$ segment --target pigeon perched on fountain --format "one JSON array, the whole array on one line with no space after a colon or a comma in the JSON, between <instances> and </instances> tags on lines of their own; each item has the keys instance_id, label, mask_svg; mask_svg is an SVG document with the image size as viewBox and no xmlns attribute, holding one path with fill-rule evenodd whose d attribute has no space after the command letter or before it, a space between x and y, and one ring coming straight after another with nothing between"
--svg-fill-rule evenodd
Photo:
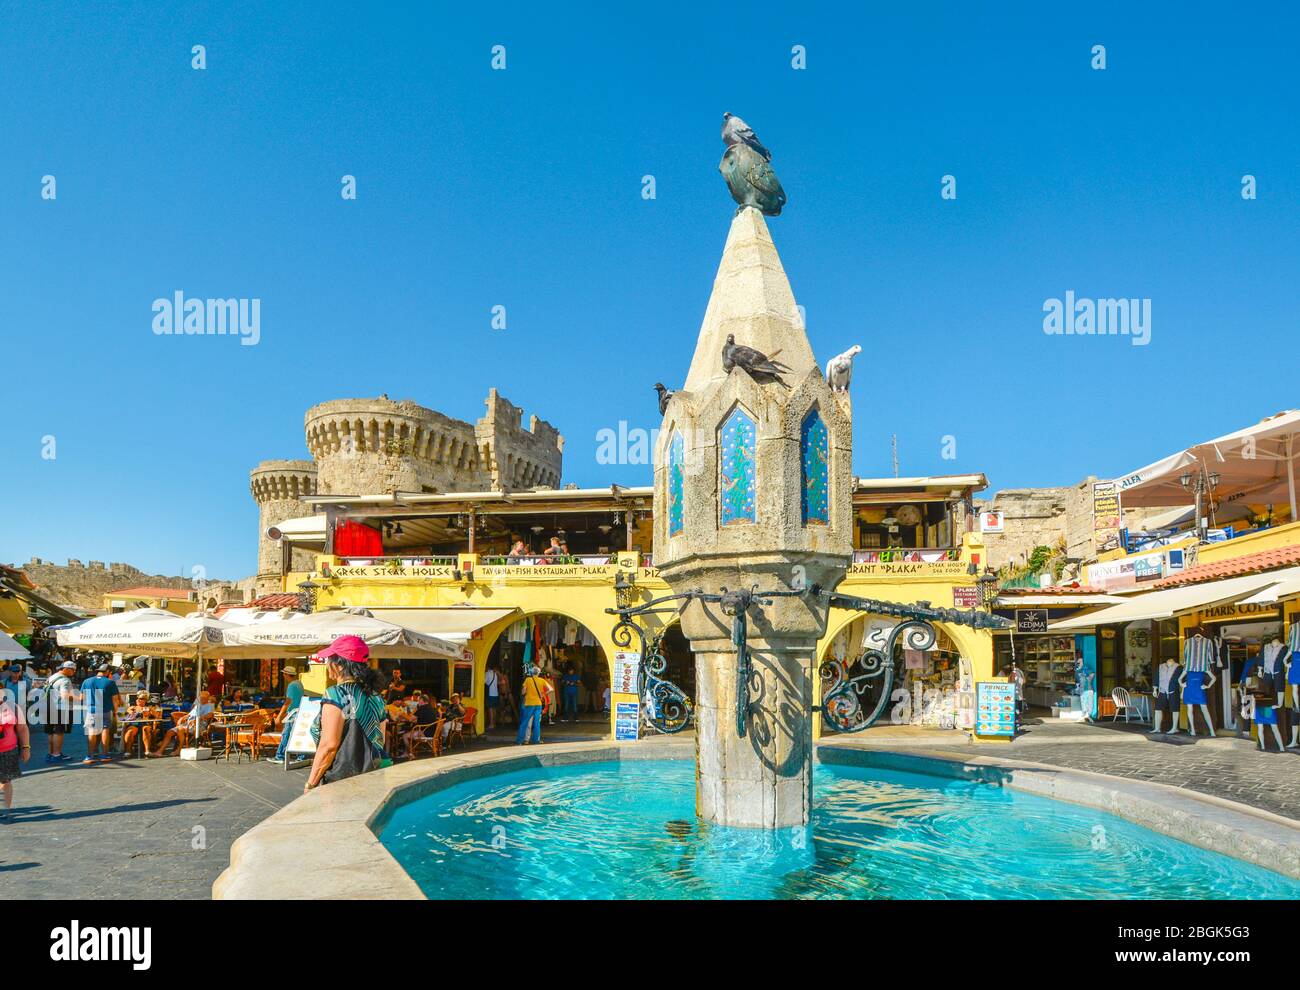
<instances>
[{"instance_id":1,"label":"pigeon perched on fountain","mask_svg":"<svg viewBox=\"0 0 1300 990\"><path fill-rule=\"evenodd\" d=\"M742 119L726 111L721 134L724 143L729 147L742 143L755 150L766 161L770 162L772 157L771 152L761 144L752 128Z\"/></svg>"},{"instance_id":2,"label":"pigeon perched on fountain","mask_svg":"<svg viewBox=\"0 0 1300 990\"><path fill-rule=\"evenodd\" d=\"M788 200L786 194L770 164L771 152L759 142L753 130L740 118L728 113L724 117L722 138L727 147L719 166L733 199L740 205L738 211L750 206L769 216L778 216Z\"/></svg>"},{"instance_id":3,"label":"pigeon perched on fountain","mask_svg":"<svg viewBox=\"0 0 1300 990\"><path fill-rule=\"evenodd\" d=\"M830 359L826 367L826 380L834 392L847 392L851 381L853 362L854 357L861 352L862 348L858 345L854 345L846 351Z\"/></svg>"},{"instance_id":4,"label":"pigeon perched on fountain","mask_svg":"<svg viewBox=\"0 0 1300 990\"><path fill-rule=\"evenodd\" d=\"M665 415L669 402L675 393L675 390L668 389L661 383L655 383L654 387L658 394L658 405L660 414Z\"/></svg>"},{"instance_id":5,"label":"pigeon perched on fountain","mask_svg":"<svg viewBox=\"0 0 1300 990\"><path fill-rule=\"evenodd\" d=\"M789 389L789 385L781 378L781 374L790 372L791 368L755 349L735 343L734 334L728 334L722 353L723 368L728 374L736 367L743 368L758 384L778 383Z\"/></svg>"}]
</instances>

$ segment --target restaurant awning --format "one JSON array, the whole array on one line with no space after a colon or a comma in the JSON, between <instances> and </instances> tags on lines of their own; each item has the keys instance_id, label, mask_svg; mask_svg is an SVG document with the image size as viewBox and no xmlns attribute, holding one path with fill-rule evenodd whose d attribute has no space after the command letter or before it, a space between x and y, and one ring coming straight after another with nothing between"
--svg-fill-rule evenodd
<instances>
[{"instance_id":1,"label":"restaurant awning","mask_svg":"<svg viewBox=\"0 0 1300 990\"><path fill-rule=\"evenodd\" d=\"M1293 567L1271 572L1267 576L1273 579L1276 583L1264 588L1248 597L1240 600L1238 604L1271 604L1300 595L1300 567Z\"/></svg>"},{"instance_id":2,"label":"restaurant awning","mask_svg":"<svg viewBox=\"0 0 1300 990\"><path fill-rule=\"evenodd\" d=\"M1030 607L1042 608L1047 607L1057 608L1108 605L1122 603L1125 599L1116 595L1097 593L1093 594L1073 594L1009 595L997 597L994 605L999 608Z\"/></svg>"},{"instance_id":3,"label":"restaurant awning","mask_svg":"<svg viewBox=\"0 0 1300 990\"><path fill-rule=\"evenodd\" d=\"M453 606L447 607L413 608L386 608L378 607L369 609L376 617L450 641L462 643L470 639L474 633L503 618L522 613L518 607L478 607Z\"/></svg>"},{"instance_id":4,"label":"restaurant awning","mask_svg":"<svg viewBox=\"0 0 1300 990\"><path fill-rule=\"evenodd\" d=\"M0 630L0 661L9 661L26 659L31 657L31 653L16 640L6 633Z\"/></svg>"},{"instance_id":5,"label":"restaurant awning","mask_svg":"<svg viewBox=\"0 0 1300 990\"><path fill-rule=\"evenodd\" d=\"M1277 572L1246 576L1163 590L1140 595L1116 605L1087 614L1058 621L1049 625L1049 631L1063 631L1100 625L1148 619L1161 619L1215 605L1238 601L1278 582Z\"/></svg>"},{"instance_id":6,"label":"restaurant awning","mask_svg":"<svg viewBox=\"0 0 1300 990\"><path fill-rule=\"evenodd\" d=\"M1265 504L1289 502L1293 520L1297 517L1295 473L1295 458L1300 452L1300 410L1287 410L1246 428L1193 446L1118 478L1124 508L1186 505L1190 492L1179 481L1184 474L1219 475L1211 495L1221 511L1230 503Z\"/></svg>"}]
</instances>

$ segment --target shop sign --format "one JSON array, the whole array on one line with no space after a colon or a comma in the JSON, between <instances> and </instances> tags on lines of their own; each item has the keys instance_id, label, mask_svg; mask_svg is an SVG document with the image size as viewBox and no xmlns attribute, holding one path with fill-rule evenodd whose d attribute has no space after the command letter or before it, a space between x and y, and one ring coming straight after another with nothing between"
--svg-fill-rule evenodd
<instances>
[{"instance_id":1,"label":"shop sign","mask_svg":"<svg viewBox=\"0 0 1300 990\"><path fill-rule=\"evenodd\" d=\"M1048 621L1048 609L1018 609L1016 613L1016 632L1021 633L1047 633Z\"/></svg>"},{"instance_id":2,"label":"shop sign","mask_svg":"<svg viewBox=\"0 0 1300 990\"><path fill-rule=\"evenodd\" d=\"M1119 489L1117 482L1097 482L1093 486L1093 508L1094 544L1097 553L1103 553L1120 548L1121 511Z\"/></svg>"},{"instance_id":3,"label":"shop sign","mask_svg":"<svg viewBox=\"0 0 1300 990\"><path fill-rule=\"evenodd\" d=\"M1115 587L1134 585L1138 580L1139 568L1143 576L1142 580L1150 580L1163 575L1165 558L1162 551L1148 554L1126 557L1089 565L1087 569L1087 585L1094 587Z\"/></svg>"},{"instance_id":4,"label":"shop sign","mask_svg":"<svg viewBox=\"0 0 1300 990\"><path fill-rule=\"evenodd\" d=\"M885 577L920 576L930 578L963 577L968 575L968 564L957 561L920 562L886 562L854 563L849 566L848 573L854 575Z\"/></svg>"},{"instance_id":5,"label":"shop sign","mask_svg":"<svg viewBox=\"0 0 1300 990\"><path fill-rule=\"evenodd\" d=\"M642 657L640 653L624 652L614 652L614 678L610 691L615 694L628 694L635 695L639 694L639 671Z\"/></svg>"},{"instance_id":6,"label":"shop sign","mask_svg":"<svg viewBox=\"0 0 1300 990\"><path fill-rule=\"evenodd\" d=\"M977 682L976 690L975 735L986 737L1013 737L1015 732L1015 685L1008 682Z\"/></svg>"},{"instance_id":7,"label":"shop sign","mask_svg":"<svg viewBox=\"0 0 1300 990\"><path fill-rule=\"evenodd\" d=\"M1278 607L1274 604L1246 603L1220 605L1200 610L1200 617L1204 620L1228 618L1247 618L1256 617L1277 618Z\"/></svg>"},{"instance_id":8,"label":"shop sign","mask_svg":"<svg viewBox=\"0 0 1300 990\"><path fill-rule=\"evenodd\" d=\"M954 607L966 609L978 608L980 604L980 591L978 587L955 587L952 590L953 601Z\"/></svg>"},{"instance_id":9,"label":"shop sign","mask_svg":"<svg viewBox=\"0 0 1300 990\"><path fill-rule=\"evenodd\" d=\"M1004 513L1000 511L986 511L980 513L979 518L980 533L996 534L1000 534L1004 532Z\"/></svg>"},{"instance_id":10,"label":"shop sign","mask_svg":"<svg viewBox=\"0 0 1300 990\"><path fill-rule=\"evenodd\" d=\"M344 565L332 567L330 576L342 579L409 578L427 578L454 579L459 577L459 572L453 565L396 565Z\"/></svg>"},{"instance_id":11,"label":"shop sign","mask_svg":"<svg viewBox=\"0 0 1300 990\"><path fill-rule=\"evenodd\" d=\"M640 707L638 702L617 702L615 713L615 741L634 741L638 738L639 718Z\"/></svg>"}]
</instances>

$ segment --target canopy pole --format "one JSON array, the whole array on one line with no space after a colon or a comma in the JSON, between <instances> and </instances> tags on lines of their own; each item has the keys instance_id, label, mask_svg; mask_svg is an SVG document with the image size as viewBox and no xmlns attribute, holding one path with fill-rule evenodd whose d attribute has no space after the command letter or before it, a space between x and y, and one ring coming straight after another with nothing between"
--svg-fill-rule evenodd
<instances>
[{"instance_id":1,"label":"canopy pole","mask_svg":"<svg viewBox=\"0 0 1300 990\"><path fill-rule=\"evenodd\" d=\"M1287 465L1290 511L1290 521L1294 523L1297 519L1297 504L1293 456L1294 434L1290 434L1287 440Z\"/></svg>"}]
</instances>

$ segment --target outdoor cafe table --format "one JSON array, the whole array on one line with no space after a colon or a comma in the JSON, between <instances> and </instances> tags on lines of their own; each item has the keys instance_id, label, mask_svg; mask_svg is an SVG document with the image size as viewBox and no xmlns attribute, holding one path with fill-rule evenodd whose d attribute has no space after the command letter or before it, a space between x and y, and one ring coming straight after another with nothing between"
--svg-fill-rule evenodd
<instances>
[{"instance_id":1,"label":"outdoor cafe table","mask_svg":"<svg viewBox=\"0 0 1300 990\"><path fill-rule=\"evenodd\" d=\"M247 712L229 713L218 713L214 713L210 732L220 730L224 736L223 753L218 758L229 759L232 732L237 730L251 728L254 723L242 718Z\"/></svg>"},{"instance_id":2,"label":"outdoor cafe table","mask_svg":"<svg viewBox=\"0 0 1300 990\"><path fill-rule=\"evenodd\" d=\"M162 718L134 718L125 720L120 723L124 730L130 727L136 727L140 730L137 736L136 746L138 759L142 759L144 754L144 727L150 725L161 724L166 720Z\"/></svg>"}]
</instances>

